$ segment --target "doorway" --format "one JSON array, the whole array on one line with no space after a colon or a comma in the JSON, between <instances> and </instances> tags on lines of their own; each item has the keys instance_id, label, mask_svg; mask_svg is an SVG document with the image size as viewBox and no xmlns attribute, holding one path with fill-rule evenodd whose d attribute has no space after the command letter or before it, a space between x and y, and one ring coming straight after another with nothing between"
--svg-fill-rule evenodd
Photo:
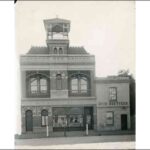
<instances>
[{"instance_id":1,"label":"doorway","mask_svg":"<svg viewBox=\"0 0 150 150\"><path fill-rule=\"evenodd\" d=\"M26 131L33 131L33 118L32 111L31 110L27 110L26 113Z\"/></svg>"},{"instance_id":2,"label":"doorway","mask_svg":"<svg viewBox=\"0 0 150 150\"><path fill-rule=\"evenodd\" d=\"M127 114L121 114L121 130L127 130Z\"/></svg>"},{"instance_id":3,"label":"doorway","mask_svg":"<svg viewBox=\"0 0 150 150\"><path fill-rule=\"evenodd\" d=\"M88 127L89 129L93 129L93 107L84 107L84 128L86 128L86 123L88 123Z\"/></svg>"}]
</instances>

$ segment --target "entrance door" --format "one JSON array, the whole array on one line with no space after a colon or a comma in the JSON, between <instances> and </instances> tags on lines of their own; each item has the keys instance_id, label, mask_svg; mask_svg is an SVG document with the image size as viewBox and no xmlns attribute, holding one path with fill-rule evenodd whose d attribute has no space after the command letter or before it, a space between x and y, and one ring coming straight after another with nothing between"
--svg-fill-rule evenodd
<instances>
[{"instance_id":1,"label":"entrance door","mask_svg":"<svg viewBox=\"0 0 150 150\"><path fill-rule=\"evenodd\" d=\"M84 110L84 118L85 116L84 123L84 127L86 127L86 123L88 123L88 125L89 129L93 129L93 107L85 107Z\"/></svg>"},{"instance_id":2,"label":"entrance door","mask_svg":"<svg viewBox=\"0 0 150 150\"><path fill-rule=\"evenodd\" d=\"M122 114L121 117L121 130L127 130L127 115L126 114Z\"/></svg>"},{"instance_id":3,"label":"entrance door","mask_svg":"<svg viewBox=\"0 0 150 150\"><path fill-rule=\"evenodd\" d=\"M31 110L27 110L26 113L26 131L33 131L33 122L32 111Z\"/></svg>"}]
</instances>

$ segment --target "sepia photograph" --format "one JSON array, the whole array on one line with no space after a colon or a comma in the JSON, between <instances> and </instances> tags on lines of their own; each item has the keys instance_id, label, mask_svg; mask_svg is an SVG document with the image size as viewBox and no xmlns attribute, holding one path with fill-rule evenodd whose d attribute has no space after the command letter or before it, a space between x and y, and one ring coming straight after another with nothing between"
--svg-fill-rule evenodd
<instances>
[{"instance_id":1,"label":"sepia photograph","mask_svg":"<svg viewBox=\"0 0 150 150\"><path fill-rule=\"evenodd\" d=\"M15 113L16 117L16 127L14 136L16 149L135 149L136 121L136 96L135 51L135 1L18 1L15 5L15 47L17 58L17 92L16 109Z\"/></svg>"}]
</instances>

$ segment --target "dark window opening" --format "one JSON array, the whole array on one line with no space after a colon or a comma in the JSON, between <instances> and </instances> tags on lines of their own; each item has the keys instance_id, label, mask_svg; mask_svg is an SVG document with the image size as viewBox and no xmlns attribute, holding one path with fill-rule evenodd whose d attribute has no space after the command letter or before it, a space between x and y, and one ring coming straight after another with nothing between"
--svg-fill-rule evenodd
<instances>
[{"instance_id":1,"label":"dark window opening","mask_svg":"<svg viewBox=\"0 0 150 150\"><path fill-rule=\"evenodd\" d=\"M61 74L57 74L56 77L56 88L57 90L61 90L62 88L62 78Z\"/></svg>"},{"instance_id":2,"label":"dark window opening","mask_svg":"<svg viewBox=\"0 0 150 150\"><path fill-rule=\"evenodd\" d=\"M54 54L57 54L57 48L54 48Z\"/></svg>"}]
</instances>

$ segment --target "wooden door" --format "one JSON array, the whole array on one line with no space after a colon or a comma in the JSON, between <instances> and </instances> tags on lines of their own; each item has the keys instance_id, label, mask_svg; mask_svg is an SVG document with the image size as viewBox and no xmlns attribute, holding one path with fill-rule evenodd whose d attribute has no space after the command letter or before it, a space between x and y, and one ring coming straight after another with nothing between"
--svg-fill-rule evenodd
<instances>
[{"instance_id":1,"label":"wooden door","mask_svg":"<svg viewBox=\"0 0 150 150\"><path fill-rule=\"evenodd\" d=\"M33 131L33 120L32 111L31 110L27 110L26 113L26 131Z\"/></svg>"}]
</instances>

